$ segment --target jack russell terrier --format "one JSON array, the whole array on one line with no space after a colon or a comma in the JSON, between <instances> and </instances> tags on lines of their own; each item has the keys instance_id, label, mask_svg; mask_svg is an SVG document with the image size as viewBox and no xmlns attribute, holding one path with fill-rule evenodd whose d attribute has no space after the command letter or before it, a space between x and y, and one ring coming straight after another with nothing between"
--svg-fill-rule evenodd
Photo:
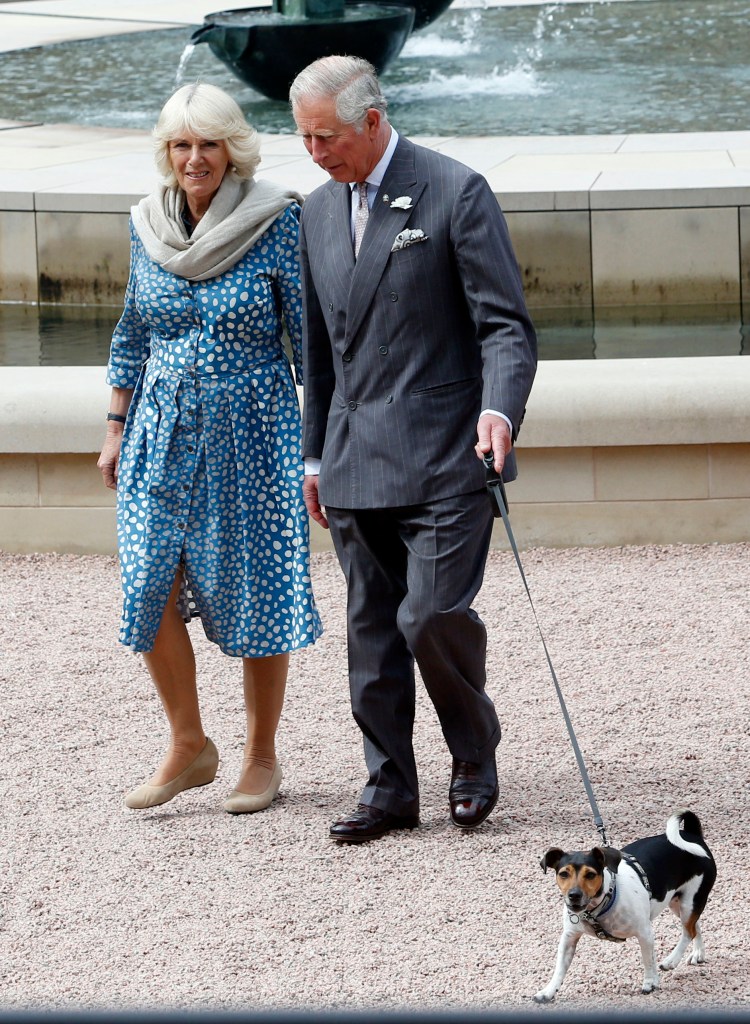
<instances>
[{"instance_id":1,"label":"jack russell terrier","mask_svg":"<svg viewBox=\"0 0 750 1024\"><path fill-rule=\"evenodd\" d=\"M676 968L692 941L695 946L688 963L704 963L704 950L699 921L716 878L715 861L704 840L699 819L692 811L684 810L670 816L664 834L637 840L620 850L609 847L596 847L587 852L578 851L567 853L558 848L549 849L540 863L543 870L554 869L558 886L564 896L563 925L554 972L548 984L533 997L539 1003L551 1002L561 986L582 935L590 935L605 940L620 942L633 935L638 936L644 968L642 993L650 993L660 985L654 950L654 935L651 923L667 905L681 919L682 935L675 948L657 967L664 971Z\"/></svg>"}]
</instances>

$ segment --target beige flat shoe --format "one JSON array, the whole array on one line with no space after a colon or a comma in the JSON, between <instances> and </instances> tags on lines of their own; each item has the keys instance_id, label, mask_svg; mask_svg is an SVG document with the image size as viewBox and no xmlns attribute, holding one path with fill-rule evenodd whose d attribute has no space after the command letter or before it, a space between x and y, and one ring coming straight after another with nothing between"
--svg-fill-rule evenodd
<instances>
[{"instance_id":1,"label":"beige flat shoe","mask_svg":"<svg viewBox=\"0 0 750 1024\"><path fill-rule=\"evenodd\" d=\"M219 755L217 749L211 739L207 737L205 746L190 765L174 779L162 786L153 786L144 784L127 794L124 799L125 806L132 809L145 809L163 804L171 800L182 791L207 785L214 781L219 763Z\"/></svg>"},{"instance_id":2,"label":"beige flat shoe","mask_svg":"<svg viewBox=\"0 0 750 1024\"><path fill-rule=\"evenodd\" d=\"M235 789L231 793L223 805L225 811L232 814L253 813L267 808L273 802L279 791L282 780L282 771L277 761L268 786L265 791L259 794L248 794Z\"/></svg>"}]
</instances>

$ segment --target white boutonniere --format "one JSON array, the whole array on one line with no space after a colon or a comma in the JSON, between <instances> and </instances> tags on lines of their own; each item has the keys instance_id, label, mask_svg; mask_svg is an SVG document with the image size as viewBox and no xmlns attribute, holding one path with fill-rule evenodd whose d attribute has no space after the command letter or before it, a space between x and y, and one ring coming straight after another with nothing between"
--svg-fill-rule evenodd
<instances>
[{"instance_id":1,"label":"white boutonniere","mask_svg":"<svg viewBox=\"0 0 750 1024\"><path fill-rule=\"evenodd\" d=\"M391 248L391 252L397 251L417 243L426 241L428 237L421 229L405 229L397 234Z\"/></svg>"},{"instance_id":2,"label":"white boutonniere","mask_svg":"<svg viewBox=\"0 0 750 1024\"><path fill-rule=\"evenodd\" d=\"M411 197L407 196L399 196L390 203L390 209L404 210L408 210L412 208L412 204Z\"/></svg>"}]
</instances>

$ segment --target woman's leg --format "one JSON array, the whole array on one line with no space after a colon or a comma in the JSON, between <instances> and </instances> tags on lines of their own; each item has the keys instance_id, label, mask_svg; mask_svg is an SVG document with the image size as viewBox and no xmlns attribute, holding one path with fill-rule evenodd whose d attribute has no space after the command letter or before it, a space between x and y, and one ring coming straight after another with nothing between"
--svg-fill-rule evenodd
<instances>
[{"instance_id":1,"label":"woman's leg","mask_svg":"<svg viewBox=\"0 0 750 1024\"><path fill-rule=\"evenodd\" d=\"M159 629L152 650L144 655L144 661L155 685L168 720L171 732L169 747L161 764L148 783L152 786L162 786L174 779L195 760L207 742L201 720L198 701L194 652L187 629L177 605L182 576L178 572L163 614Z\"/></svg>"},{"instance_id":2,"label":"woman's leg","mask_svg":"<svg viewBox=\"0 0 750 1024\"><path fill-rule=\"evenodd\" d=\"M247 724L247 735L240 778L236 788L240 793L259 794L268 789L276 763L275 739L283 705L289 662L289 654L281 654L267 657L243 659L243 679Z\"/></svg>"}]
</instances>

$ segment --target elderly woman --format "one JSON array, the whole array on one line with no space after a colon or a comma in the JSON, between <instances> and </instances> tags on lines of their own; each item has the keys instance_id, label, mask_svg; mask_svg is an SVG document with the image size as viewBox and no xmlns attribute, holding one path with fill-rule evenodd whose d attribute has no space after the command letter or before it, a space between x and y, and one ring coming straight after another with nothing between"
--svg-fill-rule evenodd
<instances>
[{"instance_id":1,"label":"elderly woman","mask_svg":"<svg viewBox=\"0 0 750 1024\"><path fill-rule=\"evenodd\" d=\"M124 599L120 640L130 650L142 653L168 719L171 735L168 751L152 778L124 798L128 808L145 808L163 804L185 790L213 782L219 761L217 749L204 733L197 694L195 657L185 622L197 612L208 638L229 655L242 658L247 731L241 777L223 807L230 813L255 812L271 805L282 780L275 747L291 651L314 643L321 629L310 585L308 525L301 492L300 419L296 393L282 339L284 326L291 342L297 381L301 383L301 301L297 254L299 195L253 177L259 162L259 141L234 100L211 84L192 84L179 89L164 106L154 132L156 160L165 185L131 209L131 270L122 316L113 335L107 378L112 390L105 443L98 463L106 485L117 490L117 529Z\"/></svg>"}]
</instances>

